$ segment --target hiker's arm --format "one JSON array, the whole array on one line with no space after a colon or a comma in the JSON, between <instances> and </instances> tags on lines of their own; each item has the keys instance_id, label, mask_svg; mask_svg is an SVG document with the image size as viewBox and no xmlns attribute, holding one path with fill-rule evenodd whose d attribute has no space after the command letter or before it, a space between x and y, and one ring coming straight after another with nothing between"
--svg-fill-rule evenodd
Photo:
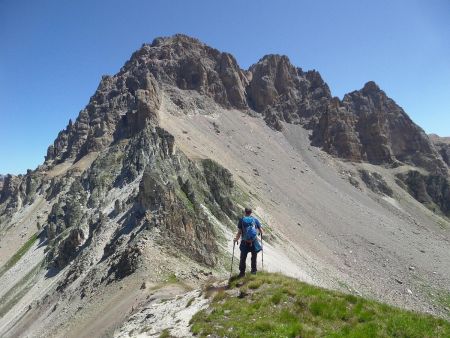
<instances>
[{"instance_id":1,"label":"hiker's arm","mask_svg":"<svg viewBox=\"0 0 450 338\"><path fill-rule=\"evenodd\" d=\"M237 227L238 227L238 230L234 239L234 242L238 242L238 241L240 238L242 234L242 219L239 219Z\"/></svg>"},{"instance_id":2,"label":"hiker's arm","mask_svg":"<svg viewBox=\"0 0 450 338\"><path fill-rule=\"evenodd\" d=\"M257 221L257 228L259 232L259 234L261 234L262 236L263 231L262 226L258 220Z\"/></svg>"},{"instance_id":3,"label":"hiker's arm","mask_svg":"<svg viewBox=\"0 0 450 338\"><path fill-rule=\"evenodd\" d=\"M238 230L235 237L234 241L237 242L238 242L238 241L240 238L242 233L241 229L238 229Z\"/></svg>"}]
</instances>

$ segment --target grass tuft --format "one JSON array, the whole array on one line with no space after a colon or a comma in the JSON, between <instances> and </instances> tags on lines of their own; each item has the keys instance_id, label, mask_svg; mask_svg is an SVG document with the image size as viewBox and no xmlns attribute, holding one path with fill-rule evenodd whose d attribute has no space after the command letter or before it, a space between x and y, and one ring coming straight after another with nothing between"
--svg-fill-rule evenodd
<instances>
[{"instance_id":1,"label":"grass tuft","mask_svg":"<svg viewBox=\"0 0 450 338\"><path fill-rule=\"evenodd\" d=\"M178 282L179 281L177 276L173 273L171 274L167 277L167 278L166 282L170 284L174 284Z\"/></svg>"},{"instance_id":2,"label":"grass tuft","mask_svg":"<svg viewBox=\"0 0 450 338\"><path fill-rule=\"evenodd\" d=\"M163 330L160 335L159 338L168 338L173 337L170 334L169 328L168 330L167 328Z\"/></svg>"},{"instance_id":3,"label":"grass tuft","mask_svg":"<svg viewBox=\"0 0 450 338\"><path fill-rule=\"evenodd\" d=\"M195 297L191 297L193 298L190 298L186 304L185 308L186 306L186 308L191 306L195 299Z\"/></svg>"},{"instance_id":4,"label":"grass tuft","mask_svg":"<svg viewBox=\"0 0 450 338\"><path fill-rule=\"evenodd\" d=\"M209 308L198 312L191 320L191 331L200 337L212 336L227 337L388 337L450 337L450 322L428 315L404 310L352 295L318 288L279 274L260 273L255 276L248 276L230 281L229 288L240 290L238 294L231 292L220 292L214 298Z\"/></svg>"}]
</instances>

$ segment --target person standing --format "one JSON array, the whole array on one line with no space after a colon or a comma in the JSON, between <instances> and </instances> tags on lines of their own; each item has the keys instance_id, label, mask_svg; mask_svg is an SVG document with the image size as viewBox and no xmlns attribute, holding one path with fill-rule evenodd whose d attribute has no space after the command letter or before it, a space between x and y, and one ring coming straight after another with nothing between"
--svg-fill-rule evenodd
<instances>
[{"instance_id":1,"label":"person standing","mask_svg":"<svg viewBox=\"0 0 450 338\"><path fill-rule=\"evenodd\" d=\"M246 265L246 261L248 253L251 253L251 273L256 275L257 269L257 255L262 249L261 245L257 237L258 233L262 235L262 227L258 219L252 216L252 211L249 207L244 209L245 216L239 219L238 226L238 231L233 242L238 243L240 238L242 238L239 248L240 248L240 256L239 271L240 269L239 277L245 276Z\"/></svg>"}]
</instances>

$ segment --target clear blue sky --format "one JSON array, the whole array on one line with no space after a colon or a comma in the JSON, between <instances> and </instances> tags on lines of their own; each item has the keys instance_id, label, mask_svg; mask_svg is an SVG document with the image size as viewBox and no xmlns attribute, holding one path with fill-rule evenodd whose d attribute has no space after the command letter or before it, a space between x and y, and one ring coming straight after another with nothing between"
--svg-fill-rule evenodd
<instances>
[{"instance_id":1,"label":"clear blue sky","mask_svg":"<svg viewBox=\"0 0 450 338\"><path fill-rule=\"evenodd\" d=\"M155 37L183 33L193 36L216 48L233 53L242 68L246 68L267 53L287 54L294 64L305 69L317 69L328 83L334 95L341 97L347 92L361 88L366 81L374 80L427 132L450 137L450 1L446 0L310 1L246 1L240 0L198 1L76 0L0 0L0 173L21 173L42 163L47 148L71 118L75 118L94 92L102 74L114 74L142 43L152 41Z\"/></svg>"}]
</instances>

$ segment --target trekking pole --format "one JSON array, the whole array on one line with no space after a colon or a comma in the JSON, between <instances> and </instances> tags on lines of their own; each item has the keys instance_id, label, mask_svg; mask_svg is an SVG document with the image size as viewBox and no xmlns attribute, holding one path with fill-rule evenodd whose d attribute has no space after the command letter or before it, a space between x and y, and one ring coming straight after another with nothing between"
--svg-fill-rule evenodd
<instances>
[{"instance_id":1,"label":"trekking pole","mask_svg":"<svg viewBox=\"0 0 450 338\"><path fill-rule=\"evenodd\" d=\"M233 263L234 259L234 254L236 241L233 240L233 250L231 263L230 272L230 280L232 276Z\"/></svg>"},{"instance_id":2,"label":"trekking pole","mask_svg":"<svg viewBox=\"0 0 450 338\"><path fill-rule=\"evenodd\" d=\"M264 268L264 257L263 242L263 237L262 232L260 233L261 237L261 243L262 259L262 271Z\"/></svg>"}]
</instances>

